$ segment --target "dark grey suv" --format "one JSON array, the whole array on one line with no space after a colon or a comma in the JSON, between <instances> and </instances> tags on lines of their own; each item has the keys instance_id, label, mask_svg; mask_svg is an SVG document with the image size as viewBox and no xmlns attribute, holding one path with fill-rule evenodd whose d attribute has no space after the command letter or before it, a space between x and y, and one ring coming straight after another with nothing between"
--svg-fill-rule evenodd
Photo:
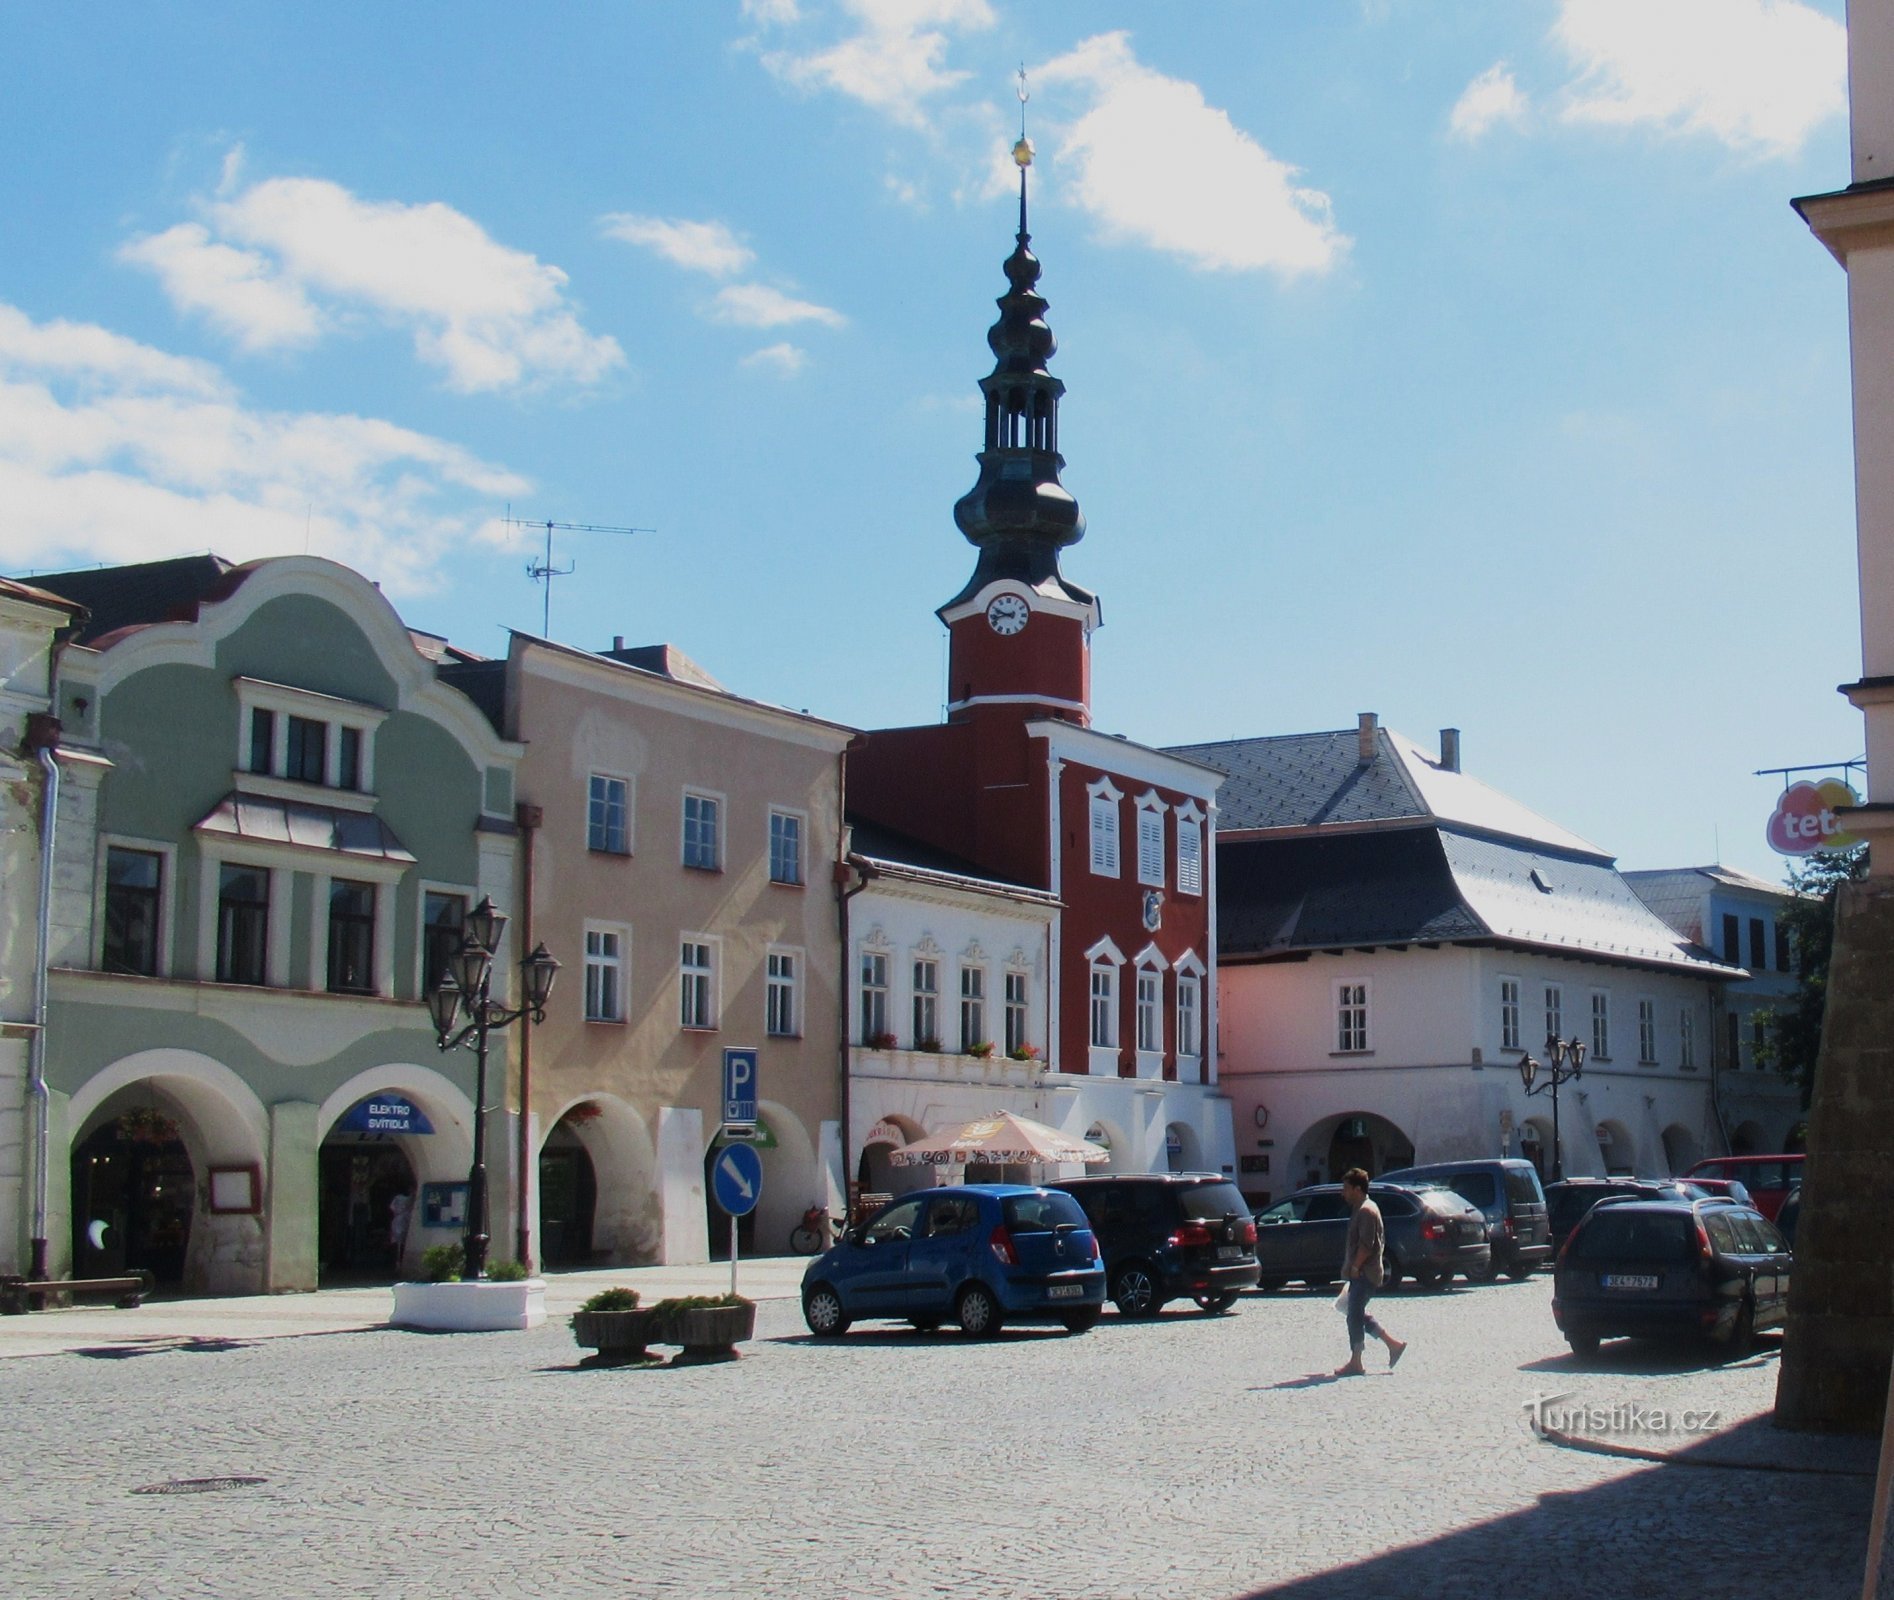
<instances>
[{"instance_id":1,"label":"dark grey suv","mask_svg":"<svg viewBox=\"0 0 1894 1600\"><path fill-rule=\"evenodd\" d=\"M1207 1313L1228 1309L1241 1290L1255 1286L1259 1270L1253 1248L1256 1234L1248 1207L1232 1182L1215 1174L1129 1174L1059 1180L1045 1186L1070 1194L1082 1206L1104 1259L1107 1295L1124 1317L1154 1317L1168 1300L1189 1296Z\"/></svg>"},{"instance_id":2,"label":"dark grey suv","mask_svg":"<svg viewBox=\"0 0 1894 1600\"><path fill-rule=\"evenodd\" d=\"M1519 1280L1553 1258L1548 1208L1537 1172L1531 1163L1521 1159L1485 1159L1441 1162L1382 1173L1381 1180L1392 1184L1439 1184L1447 1186L1479 1208L1487 1218L1487 1236L1491 1257L1488 1278L1502 1271Z\"/></svg>"},{"instance_id":3,"label":"dark grey suv","mask_svg":"<svg viewBox=\"0 0 1894 1600\"><path fill-rule=\"evenodd\" d=\"M1490 1257L1485 1219L1478 1209L1446 1188L1399 1186L1377 1182L1370 1184L1370 1196L1383 1215L1385 1242L1383 1288L1393 1288L1405 1275L1424 1288L1443 1287L1456 1273L1471 1278L1488 1277ZM1339 1277L1350 1214L1339 1185L1317 1185L1297 1192L1257 1214L1257 1256L1262 1287L1272 1290L1295 1278L1320 1287Z\"/></svg>"}]
</instances>

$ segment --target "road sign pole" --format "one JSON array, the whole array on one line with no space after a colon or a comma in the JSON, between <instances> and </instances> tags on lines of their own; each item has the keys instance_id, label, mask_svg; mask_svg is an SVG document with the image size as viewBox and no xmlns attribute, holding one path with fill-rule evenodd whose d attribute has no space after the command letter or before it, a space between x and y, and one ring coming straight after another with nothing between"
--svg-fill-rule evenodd
<instances>
[{"instance_id":1,"label":"road sign pole","mask_svg":"<svg viewBox=\"0 0 1894 1600\"><path fill-rule=\"evenodd\" d=\"M737 1218L733 1215L730 1219L730 1293L734 1297L737 1292L738 1224Z\"/></svg>"}]
</instances>

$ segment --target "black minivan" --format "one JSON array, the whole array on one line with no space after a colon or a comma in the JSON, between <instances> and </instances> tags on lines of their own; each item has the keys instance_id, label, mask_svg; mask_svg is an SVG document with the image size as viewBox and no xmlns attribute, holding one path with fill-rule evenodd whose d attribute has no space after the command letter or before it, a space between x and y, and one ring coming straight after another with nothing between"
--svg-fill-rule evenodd
<instances>
[{"instance_id":1,"label":"black minivan","mask_svg":"<svg viewBox=\"0 0 1894 1600\"><path fill-rule=\"evenodd\" d=\"M1057 1180L1045 1186L1071 1194L1084 1210L1105 1262L1107 1296L1124 1317L1154 1317L1168 1300L1188 1296L1206 1313L1227 1310L1241 1290L1257 1285L1256 1229L1248 1206L1231 1180L1214 1174L1125 1174Z\"/></svg>"},{"instance_id":2,"label":"black minivan","mask_svg":"<svg viewBox=\"0 0 1894 1600\"><path fill-rule=\"evenodd\" d=\"M1490 1254L1489 1278L1501 1271L1518 1280L1529 1276L1536 1267L1550 1261L1553 1255L1546 1198L1534 1165L1522 1159L1487 1159L1442 1162L1381 1173L1381 1181L1400 1184L1438 1183L1447 1186L1482 1210L1486 1217Z\"/></svg>"}]
</instances>

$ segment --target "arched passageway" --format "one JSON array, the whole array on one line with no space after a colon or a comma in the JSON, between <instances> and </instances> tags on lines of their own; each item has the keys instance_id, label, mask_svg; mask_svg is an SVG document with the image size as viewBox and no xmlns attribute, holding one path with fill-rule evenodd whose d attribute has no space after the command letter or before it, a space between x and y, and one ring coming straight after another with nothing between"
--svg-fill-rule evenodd
<instances>
[{"instance_id":1,"label":"arched passageway","mask_svg":"<svg viewBox=\"0 0 1894 1600\"><path fill-rule=\"evenodd\" d=\"M175 1115L159 1106L154 1095L146 1104L132 1106L102 1121L73 1151L71 1185L74 1276L113 1276L137 1270L149 1271L161 1289L183 1286L195 1208L196 1174Z\"/></svg>"}]
</instances>

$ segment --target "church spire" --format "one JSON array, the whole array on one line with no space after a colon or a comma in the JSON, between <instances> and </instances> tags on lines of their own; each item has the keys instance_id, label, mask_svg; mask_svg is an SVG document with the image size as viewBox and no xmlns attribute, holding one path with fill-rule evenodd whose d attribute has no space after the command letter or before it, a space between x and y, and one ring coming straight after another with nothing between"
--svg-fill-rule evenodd
<instances>
[{"instance_id":1,"label":"church spire","mask_svg":"<svg viewBox=\"0 0 1894 1600\"><path fill-rule=\"evenodd\" d=\"M985 397L985 435L976 485L955 505L955 523L980 552L974 575L953 605L997 579L1009 578L1086 603L1092 596L1063 581L1058 570L1058 550L1082 538L1085 522L1075 499L1059 482L1063 459L1058 450L1058 407L1065 386L1046 369L1057 344L1044 318L1048 302L1036 291L1041 266L1029 247L1027 185L1034 149L1024 130L1025 85L1021 69L1021 136L1012 151L1020 172L1020 215L1015 249L1003 265L1009 290L996 301L1001 315L987 336L997 364L980 385Z\"/></svg>"}]
</instances>

